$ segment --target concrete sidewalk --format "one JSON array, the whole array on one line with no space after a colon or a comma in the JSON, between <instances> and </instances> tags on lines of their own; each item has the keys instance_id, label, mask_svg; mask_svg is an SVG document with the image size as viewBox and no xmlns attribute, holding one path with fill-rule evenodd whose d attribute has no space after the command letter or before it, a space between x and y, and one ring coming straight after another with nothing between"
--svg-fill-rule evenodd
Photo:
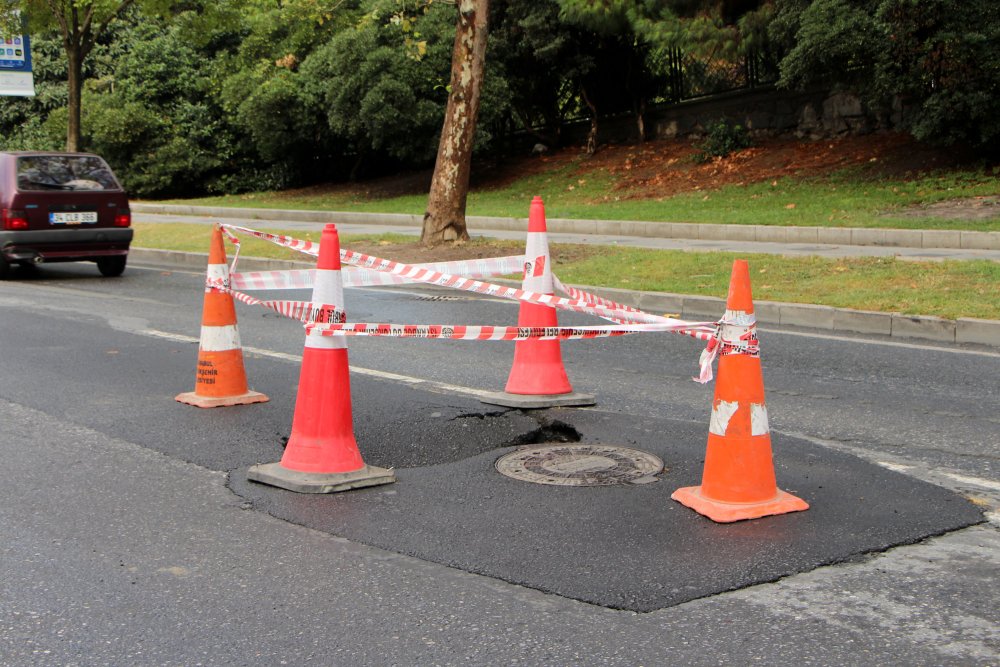
<instances>
[{"instance_id":1,"label":"concrete sidewalk","mask_svg":"<svg viewBox=\"0 0 1000 667\"><path fill-rule=\"evenodd\" d=\"M1000 232L785 227L578 220L547 219L550 241L558 243L585 243L694 251L716 251L833 257L866 256L889 256L916 261L985 260L1000 262ZM1000 347L1000 321L965 318L950 320L938 317L846 309L804 304L755 301L760 323L908 339ZM288 229L316 229L317 224L336 223L343 233L377 233L390 232L419 235L422 222L418 215L201 207L152 204L132 204L137 222L212 222L219 218L245 227L278 226ZM687 318L718 318L724 310L723 298L593 287L593 292L651 312L675 313ZM470 216L468 223L473 236L523 240L528 220ZM205 255L133 248L133 261L161 264L177 264L193 268L205 266ZM244 258L240 265L247 270L270 270L288 267L288 262Z\"/></svg>"},{"instance_id":2,"label":"concrete sidewalk","mask_svg":"<svg viewBox=\"0 0 1000 667\"><path fill-rule=\"evenodd\" d=\"M547 229L554 242L587 242L662 248L669 247L664 241L684 241L683 249L702 250L730 250L838 256L857 255L882 255L929 259L984 259L1000 261L1000 232L812 227L589 220L546 218ZM135 203L131 208L143 221L145 215L182 216L178 220L190 220L190 216L241 220L245 222L279 222L286 227L313 228L318 223L333 223L347 227L420 234L422 215L188 206ZM502 238L509 232L512 238L523 238L528 219L468 216L469 234ZM575 241L557 237L576 237Z\"/></svg>"}]
</instances>

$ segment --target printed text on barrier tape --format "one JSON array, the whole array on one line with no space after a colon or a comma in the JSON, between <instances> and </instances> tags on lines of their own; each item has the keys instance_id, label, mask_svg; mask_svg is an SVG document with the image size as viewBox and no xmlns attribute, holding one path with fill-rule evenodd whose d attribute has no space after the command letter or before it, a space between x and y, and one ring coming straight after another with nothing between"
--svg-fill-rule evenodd
<instances>
[{"instance_id":1,"label":"printed text on barrier tape","mask_svg":"<svg viewBox=\"0 0 1000 667\"><path fill-rule=\"evenodd\" d=\"M640 325L605 327L533 327L470 325L437 325L415 324L367 323L321 324L306 324L307 333L329 336L339 335L464 340L514 341L534 339L549 340L576 340L620 336L649 331L665 331L656 325Z\"/></svg>"}]
</instances>

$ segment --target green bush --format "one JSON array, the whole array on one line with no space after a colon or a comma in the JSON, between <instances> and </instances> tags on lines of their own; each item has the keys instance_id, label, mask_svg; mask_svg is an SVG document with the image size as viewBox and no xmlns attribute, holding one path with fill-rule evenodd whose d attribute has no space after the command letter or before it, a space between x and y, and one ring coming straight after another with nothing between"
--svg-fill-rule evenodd
<instances>
[{"instance_id":1,"label":"green bush","mask_svg":"<svg viewBox=\"0 0 1000 667\"><path fill-rule=\"evenodd\" d=\"M223 115L212 97L205 59L188 41L179 26L165 27L150 23L136 26L127 36L130 48L117 61L112 84L100 91L98 86L87 86L82 110L85 147L105 156L130 192L137 196L146 197L205 191L205 183L223 164L223 157L232 151Z\"/></svg>"},{"instance_id":2,"label":"green bush","mask_svg":"<svg viewBox=\"0 0 1000 667\"><path fill-rule=\"evenodd\" d=\"M941 145L967 145L985 154L1000 152L1000 6L995 0L776 0L777 14L770 27L771 37L786 50L780 65L779 87L805 88L815 85L845 89L860 94L870 108L880 109L888 116L895 103L900 112L899 124L920 140Z\"/></svg>"},{"instance_id":3,"label":"green bush","mask_svg":"<svg viewBox=\"0 0 1000 667\"><path fill-rule=\"evenodd\" d=\"M750 146L752 141L746 128L739 124L732 124L722 119L711 124L705 137L696 147L700 150L696 155L697 162L707 162L716 157L725 157L734 152Z\"/></svg>"}]
</instances>

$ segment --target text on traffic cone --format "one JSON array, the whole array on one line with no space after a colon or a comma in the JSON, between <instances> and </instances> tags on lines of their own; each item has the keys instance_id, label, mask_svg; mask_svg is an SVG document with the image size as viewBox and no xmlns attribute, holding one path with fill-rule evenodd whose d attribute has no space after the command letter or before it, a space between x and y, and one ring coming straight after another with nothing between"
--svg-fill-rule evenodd
<instances>
[{"instance_id":1,"label":"text on traffic cone","mask_svg":"<svg viewBox=\"0 0 1000 667\"><path fill-rule=\"evenodd\" d=\"M220 227L216 224L212 233L207 269L207 276L194 391L180 394L175 397L177 401L200 407L219 407L264 402L269 399L265 395L248 389L233 297L227 292L214 288L212 284L229 285L229 271Z\"/></svg>"}]
</instances>

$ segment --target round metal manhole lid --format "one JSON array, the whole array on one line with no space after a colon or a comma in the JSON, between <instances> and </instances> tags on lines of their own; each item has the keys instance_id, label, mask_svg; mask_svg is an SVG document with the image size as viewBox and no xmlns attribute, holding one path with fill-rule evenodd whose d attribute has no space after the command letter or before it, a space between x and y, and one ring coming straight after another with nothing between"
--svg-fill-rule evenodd
<instances>
[{"instance_id":1,"label":"round metal manhole lid","mask_svg":"<svg viewBox=\"0 0 1000 667\"><path fill-rule=\"evenodd\" d=\"M663 470L663 461L652 454L629 448L600 445L568 444L557 444L524 448L503 456L496 461L496 468L501 474L516 479L542 484L572 486L601 486L631 483L636 484L656 481L655 475Z\"/></svg>"}]
</instances>

